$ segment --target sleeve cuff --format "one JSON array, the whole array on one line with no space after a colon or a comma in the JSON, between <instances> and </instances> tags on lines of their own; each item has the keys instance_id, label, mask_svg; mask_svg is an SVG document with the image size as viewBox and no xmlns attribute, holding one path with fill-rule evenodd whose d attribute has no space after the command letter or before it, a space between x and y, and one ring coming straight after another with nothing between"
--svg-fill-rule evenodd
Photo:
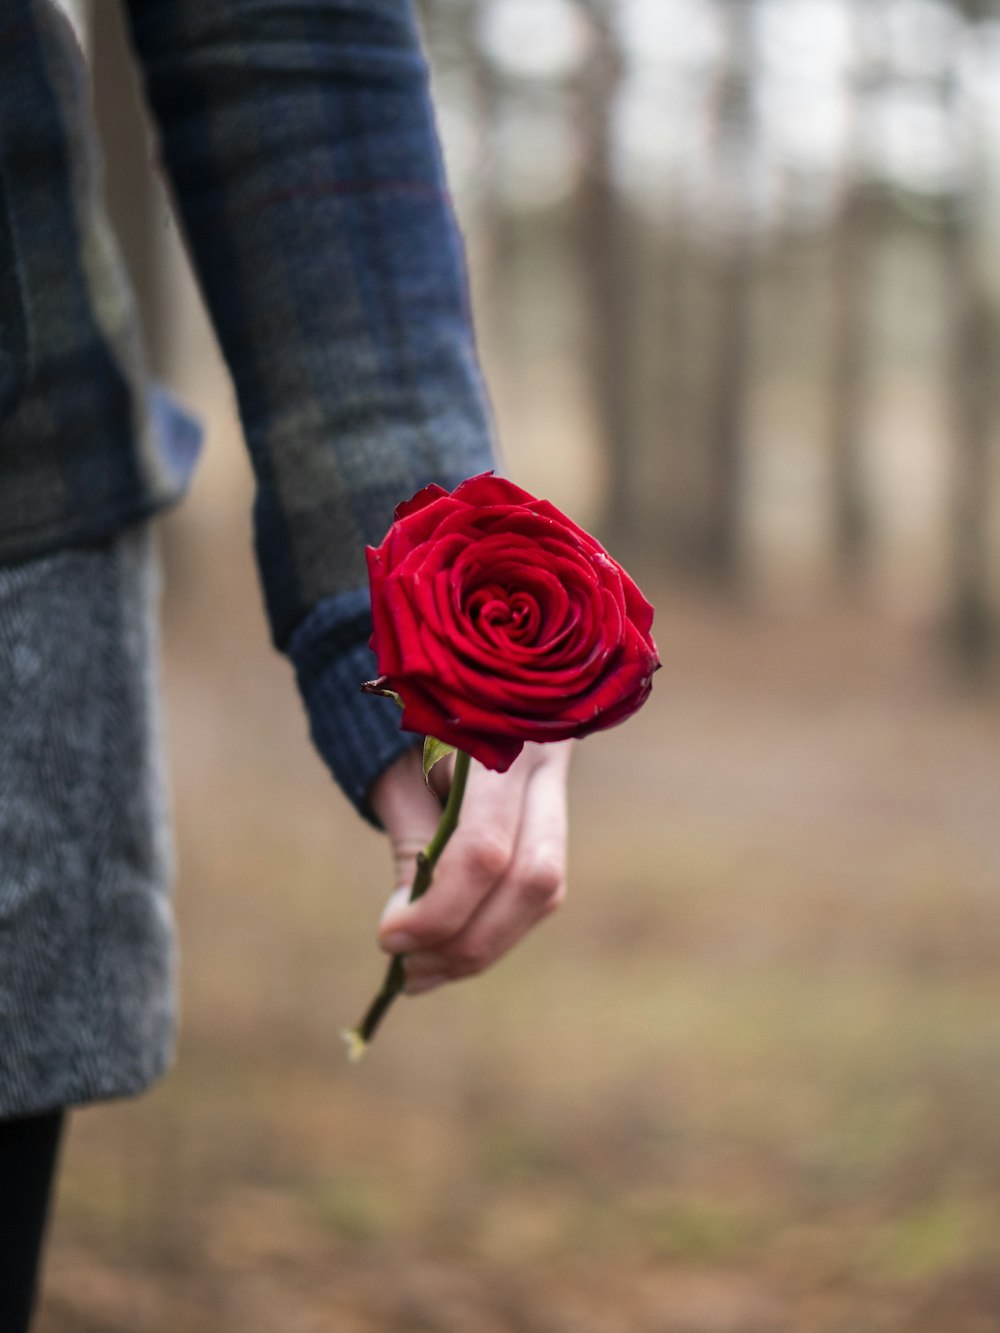
<instances>
[{"instance_id":1,"label":"sleeve cuff","mask_svg":"<svg viewBox=\"0 0 1000 1333\"><path fill-rule=\"evenodd\" d=\"M385 830L367 801L374 782L399 756L423 742L421 735L400 730L401 711L392 700L361 693L361 683L378 675L376 658L368 646L372 628L368 588L342 593L318 604L293 632L285 650L295 668L298 685L308 715L312 740L336 781L361 816L378 831Z\"/></svg>"}]
</instances>

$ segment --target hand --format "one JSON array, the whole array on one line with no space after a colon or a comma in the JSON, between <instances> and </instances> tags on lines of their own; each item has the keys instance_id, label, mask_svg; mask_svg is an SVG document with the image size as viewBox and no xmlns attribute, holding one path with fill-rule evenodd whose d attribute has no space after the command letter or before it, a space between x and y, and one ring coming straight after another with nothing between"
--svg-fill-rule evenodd
<instances>
[{"instance_id":1,"label":"hand","mask_svg":"<svg viewBox=\"0 0 1000 1333\"><path fill-rule=\"evenodd\" d=\"M408 994L422 993L447 981L478 974L498 959L538 922L552 913L564 900L566 888L567 780L572 741L542 744L528 743L506 774L492 772L472 762L458 825L438 862L431 887L417 903L407 903L418 852L428 844L437 826L454 768L454 755L438 763L431 771L432 792L423 781L419 748L410 750L381 775L370 794L371 805L390 837L398 889L390 901L379 927L379 945L389 953L405 955Z\"/></svg>"}]
</instances>

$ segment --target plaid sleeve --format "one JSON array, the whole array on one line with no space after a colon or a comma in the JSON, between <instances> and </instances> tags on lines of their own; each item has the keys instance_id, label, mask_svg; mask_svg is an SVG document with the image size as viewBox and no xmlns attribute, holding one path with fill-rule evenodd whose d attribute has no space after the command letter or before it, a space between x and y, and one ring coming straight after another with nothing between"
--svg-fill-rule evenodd
<instances>
[{"instance_id":1,"label":"plaid sleeve","mask_svg":"<svg viewBox=\"0 0 1000 1333\"><path fill-rule=\"evenodd\" d=\"M393 703L360 695L358 683L373 674L364 547L381 543L396 504L432 480L450 489L465 477L498 465L471 327L462 245L447 194L428 90L427 69L408 0L127 0L132 30L161 139L161 150L208 306L232 375L257 482L254 509L255 546L274 643L293 660L317 746L361 815L379 827L365 797L374 779L417 738L400 732Z\"/></svg>"}]
</instances>

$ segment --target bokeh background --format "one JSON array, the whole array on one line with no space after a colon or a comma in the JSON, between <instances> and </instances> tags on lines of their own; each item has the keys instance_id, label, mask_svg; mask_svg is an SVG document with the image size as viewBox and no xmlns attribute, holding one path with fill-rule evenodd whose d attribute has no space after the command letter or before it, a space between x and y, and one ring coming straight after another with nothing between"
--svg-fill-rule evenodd
<instances>
[{"instance_id":1,"label":"bokeh background","mask_svg":"<svg viewBox=\"0 0 1000 1333\"><path fill-rule=\"evenodd\" d=\"M162 524L164 683L177 838L184 1020L175 1071L147 1098L75 1114L65 1153L40 1328L46 1333L964 1333L1000 1328L1000 707L997 696L997 329L1000 289L1000 7L981 0L428 0L421 7L456 206L468 241L478 333L507 472L596 531L651 596L665 666L640 717L576 747L568 906L490 975L399 1006L365 1067L346 1066L338 1037L381 974L373 929L392 882L386 843L356 818L312 752L290 670L269 645L250 549L251 478L226 380L155 173L116 3L73 5L95 71L112 209L143 307L153 367L207 422L207 450L190 498Z\"/></svg>"}]
</instances>

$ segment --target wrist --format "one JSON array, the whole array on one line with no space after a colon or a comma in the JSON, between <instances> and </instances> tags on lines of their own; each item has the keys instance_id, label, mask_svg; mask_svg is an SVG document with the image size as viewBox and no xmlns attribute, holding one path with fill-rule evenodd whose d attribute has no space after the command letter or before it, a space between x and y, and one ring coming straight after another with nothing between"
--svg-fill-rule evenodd
<instances>
[{"instance_id":1,"label":"wrist","mask_svg":"<svg viewBox=\"0 0 1000 1333\"><path fill-rule=\"evenodd\" d=\"M358 590L331 598L319 604L293 633L285 651L294 665L299 690L307 711L312 740L341 789L364 820L382 832L386 826L372 804L373 789L394 764L411 752L419 773L421 736L400 730L400 710L391 700L360 694L361 683L377 674L374 655L368 647L371 628L368 590Z\"/></svg>"}]
</instances>

